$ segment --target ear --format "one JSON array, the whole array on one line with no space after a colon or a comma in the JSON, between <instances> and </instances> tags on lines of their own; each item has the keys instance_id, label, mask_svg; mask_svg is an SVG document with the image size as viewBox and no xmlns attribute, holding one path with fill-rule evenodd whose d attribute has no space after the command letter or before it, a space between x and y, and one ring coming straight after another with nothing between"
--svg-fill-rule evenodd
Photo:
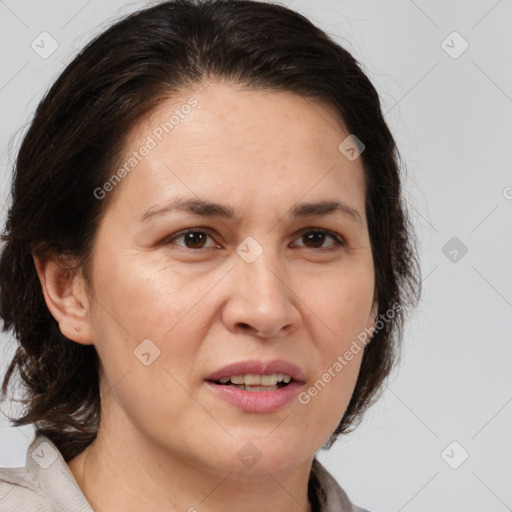
<instances>
[{"instance_id":1,"label":"ear","mask_svg":"<svg viewBox=\"0 0 512 512\"><path fill-rule=\"evenodd\" d=\"M90 300L81 271L74 268L70 261L57 254L47 252L43 253L32 253L36 269L41 285L46 304L54 318L58 322L61 333L66 337L80 344L93 344L93 339L90 321Z\"/></svg>"}]
</instances>

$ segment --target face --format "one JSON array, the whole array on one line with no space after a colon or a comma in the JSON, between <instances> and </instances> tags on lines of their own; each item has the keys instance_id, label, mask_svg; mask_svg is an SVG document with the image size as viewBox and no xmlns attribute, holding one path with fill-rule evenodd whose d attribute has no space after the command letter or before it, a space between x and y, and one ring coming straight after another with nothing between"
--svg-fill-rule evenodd
<instances>
[{"instance_id":1,"label":"face","mask_svg":"<svg viewBox=\"0 0 512 512\"><path fill-rule=\"evenodd\" d=\"M206 467L243 472L285 471L312 457L337 426L352 396L363 352L353 353L350 362L342 357L363 330L374 325L373 302L374 278L372 256L364 208L365 192L362 159L348 160L337 147L349 135L330 108L290 93L249 90L212 82L205 90L185 91L164 103L131 133L122 165L126 170L102 189L113 197L97 231L90 270L91 295L89 317L92 338L101 359L102 421L132 442L142 438L166 454ZM242 375L244 384L219 383L220 378ZM260 457L256 465L240 463L247 455Z\"/></svg>"}]
</instances>

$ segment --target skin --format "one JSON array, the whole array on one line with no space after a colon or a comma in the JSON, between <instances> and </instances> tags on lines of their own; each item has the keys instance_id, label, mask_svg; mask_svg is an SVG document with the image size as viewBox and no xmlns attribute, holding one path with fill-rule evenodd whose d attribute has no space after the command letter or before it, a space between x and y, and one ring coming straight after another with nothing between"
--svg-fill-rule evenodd
<instances>
[{"instance_id":1,"label":"skin","mask_svg":"<svg viewBox=\"0 0 512 512\"><path fill-rule=\"evenodd\" d=\"M100 358L101 421L96 441L67 464L95 512L124 511L308 511L307 485L313 457L337 426L347 408L359 371L363 350L305 406L295 400L274 413L247 413L219 399L202 379L227 364L248 359L285 359L298 365L307 377L304 389L310 388L362 332L375 324L373 263L364 207L365 189L361 157L349 162L337 147L349 134L330 107L290 93L251 90L216 81L203 90L188 90L165 101L130 134L125 156L140 148L155 127L170 117L175 109L193 95L199 103L115 188L96 235L89 274L89 291L81 273L70 273L52 256L34 258L47 303L63 334L78 343L95 345ZM240 217L239 222L218 218L203 218L177 211L139 222L142 213L159 208L177 195L230 205ZM286 214L297 202L343 201L359 212L362 224L341 213L293 219ZM248 235L254 238L264 251L253 263L246 263L235 250ZM161 353L149 366L143 365L133 352L148 337ZM262 455L250 469L241 463L236 453L250 441ZM172 238L182 230L208 227L205 240L188 244L184 236ZM345 241L342 247L329 235L311 243L308 228L319 228L340 234Z\"/></svg>"}]
</instances>

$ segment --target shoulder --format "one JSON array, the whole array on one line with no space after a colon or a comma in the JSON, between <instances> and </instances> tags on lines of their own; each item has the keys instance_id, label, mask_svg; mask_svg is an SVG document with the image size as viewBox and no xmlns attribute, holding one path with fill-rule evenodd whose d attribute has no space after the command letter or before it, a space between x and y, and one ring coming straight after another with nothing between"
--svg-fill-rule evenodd
<instances>
[{"instance_id":1,"label":"shoulder","mask_svg":"<svg viewBox=\"0 0 512 512\"><path fill-rule=\"evenodd\" d=\"M33 480L32 476L26 467L22 468L0 468L0 501L2 504L2 512L21 512L27 510L34 510L48 512L52 510L40 487L37 482Z\"/></svg>"},{"instance_id":2,"label":"shoulder","mask_svg":"<svg viewBox=\"0 0 512 512\"><path fill-rule=\"evenodd\" d=\"M1 512L25 512L29 510L33 512L93 512L90 507L57 447L47 438L43 436L36 436L27 451L25 468L0 468L0 494Z\"/></svg>"}]
</instances>

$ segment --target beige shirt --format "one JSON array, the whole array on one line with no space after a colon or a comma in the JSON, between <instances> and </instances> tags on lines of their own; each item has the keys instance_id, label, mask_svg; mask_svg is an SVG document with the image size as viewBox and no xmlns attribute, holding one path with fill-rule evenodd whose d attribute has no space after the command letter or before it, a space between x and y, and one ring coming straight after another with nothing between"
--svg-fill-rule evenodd
<instances>
[{"instance_id":1,"label":"beige shirt","mask_svg":"<svg viewBox=\"0 0 512 512\"><path fill-rule=\"evenodd\" d=\"M93 512L57 447L47 437L37 435L27 450L26 466L22 468L0 468L0 512ZM346 494L336 481L320 463L315 457L312 467L309 483L309 495L314 512L369 512L351 504Z\"/></svg>"}]
</instances>

